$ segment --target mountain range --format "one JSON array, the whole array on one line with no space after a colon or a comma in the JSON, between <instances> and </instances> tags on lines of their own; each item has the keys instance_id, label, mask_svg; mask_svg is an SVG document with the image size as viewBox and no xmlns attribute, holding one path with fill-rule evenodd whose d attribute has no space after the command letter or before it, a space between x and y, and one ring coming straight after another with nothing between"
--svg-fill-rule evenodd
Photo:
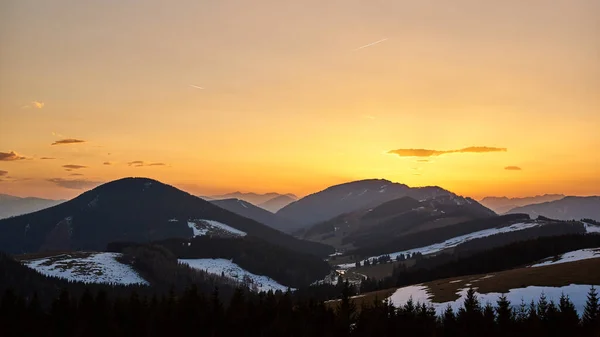
<instances>
[{"instance_id":1,"label":"mountain range","mask_svg":"<svg viewBox=\"0 0 600 337\"><path fill-rule=\"evenodd\" d=\"M454 198L458 196L437 186L412 188L405 185L381 179L370 179L351 182L333 186L319 192L309 195L282 208L276 214L289 219L300 225L305 227L329 220L339 215L378 206L385 202L407 196L418 201L443 196Z\"/></svg>"},{"instance_id":2,"label":"mountain range","mask_svg":"<svg viewBox=\"0 0 600 337\"><path fill-rule=\"evenodd\" d=\"M240 199L222 199L220 200L211 200L210 202L219 207L242 216L256 221L283 232L290 233L299 228L299 225L296 224L291 220L284 218L265 209Z\"/></svg>"},{"instance_id":3,"label":"mountain range","mask_svg":"<svg viewBox=\"0 0 600 337\"><path fill-rule=\"evenodd\" d=\"M31 197L23 197L25 198L4 194L0 194L0 219L6 218L19 215L33 212L59 204L66 200L56 200Z\"/></svg>"},{"instance_id":4,"label":"mountain range","mask_svg":"<svg viewBox=\"0 0 600 337\"><path fill-rule=\"evenodd\" d=\"M104 250L109 243L117 241L147 242L172 238L190 238L207 232L207 227L215 228L217 232L243 233L295 252L304 254L325 255L333 250L329 247L316 243L299 240L255 221L236 214L168 185L147 178L125 178L104 184L73 199L42 211L0 220L0 250L10 253L23 253L43 251L76 250ZM198 228L199 223L204 227Z\"/></svg>"},{"instance_id":5,"label":"mountain range","mask_svg":"<svg viewBox=\"0 0 600 337\"><path fill-rule=\"evenodd\" d=\"M600 196L579 197L573 196L567 196L562 199L519 207L511 209L508 213L526 213L533 217L542 216L553 219L562 220L569 220L592 219L600 222Z\"/></svg>"},{"instance_id":6,"label":"mountain range","mask_svg":"<svg viewBox=\"0 0 600 337\"><path fill-rule=\"evenodd\" d=\"M480 200L481 204L493 210L498 214L502 214L506 213L515 208L528 205L535 204L552 201L559 200L566 196L562 194L545 194L531 197L514 198L500 197L486 197Z\"/></svg>"},{"instance_id":7,"label":"mountain range","mask_svg":"<svg viewBox=\"0 0 600 337\"><path fill-rule=\"evenodd\" d=\"M246 193L237 191L236 192L219 195L205 196L200 197L206 200L240 199L260 207L264 207L259 205L263 205L272 208L276 205L280 205L281 204L285 205L298 199L296 195L290 193L286 194L282 194L273 192L262 194L251 192ZM274 210L265 208L273 213L279 209Z\"/></svg>"}]
</instances>

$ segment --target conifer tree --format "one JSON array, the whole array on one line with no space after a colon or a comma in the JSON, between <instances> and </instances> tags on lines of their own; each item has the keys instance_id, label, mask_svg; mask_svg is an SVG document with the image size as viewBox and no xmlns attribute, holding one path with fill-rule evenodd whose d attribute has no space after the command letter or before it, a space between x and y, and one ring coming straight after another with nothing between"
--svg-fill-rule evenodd
<instances>
[{"instance_id":1,"label":"conifer tree","mask_svg":"<svg viewBox=\"0 0 600 337\"><path fill-rule=\"evenodd\" d=\"M582 319L583 326L587 329L593 327L597 327L600 331L600 323L599 325L600 317L600 308L598 296L596 289L593 285L589 290L586 303L583 314Z\"/></svg>"}]
</instances>

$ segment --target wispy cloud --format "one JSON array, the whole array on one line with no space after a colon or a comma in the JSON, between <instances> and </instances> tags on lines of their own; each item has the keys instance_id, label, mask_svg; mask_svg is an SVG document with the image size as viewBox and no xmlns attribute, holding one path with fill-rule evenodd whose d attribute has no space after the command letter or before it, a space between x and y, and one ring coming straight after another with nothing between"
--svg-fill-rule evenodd
<instances>
[{"instance_id":1,"label":"wispy cloud","mask_svg":"<svg viewBox=\"0 0 600 337\"><path fill-rule=\"evenodd\" d=\"M384 38L377 41L361 46L353 50L356 51L375 45L378 44L387 40L388 40L388 38Z\"/></svg>"},{"instance_id":2,"label":"wispy cloud","mask_svg":"<svg viewBox=\"0 0 600 337\"><path fill-rule=\"evenodd\" d=\"M44 160L53 160L57 158L52 157L42 157L39 159Z\"/></svg>"},{"instance_id":3,"label":"wispy cloud","mask_svg":"<svg viewBox=\"0 0 600 337\"><path fill-rule=\"evenodd\" d=\"M102 164L104 165L112 165L112 162L107 161Z\"/></svg>"},{"instance_id":4,"label":"wispy cloud","mask_svg":"<svg viewBox=\"0 0 600 337\"><path fill-rule=\"evenodd\" d=\"M86 140L82 140L69 138L70 139L64 139L53 142L51 145L62 145L69 144L84 143L85 141Z\"/></svg>"},{"instance_id":5,"label":"wispy cloud","mask_svg":"<svg viewBox=\"0 0 600 337\"><path fill-rule=\"evenodd\" d=\"M61 187L69 189L74 189L78 190L87 189L93 188L103 183L102 182L83 179L71 179L55 178L46 180L53 183Z\"/></svg>"},{"instance_id":6,"label":"wispy cloud","mask_svg":"<svg viewBox=\"0 0 600 337\"><path fill-rule=\"evenodd\" d=\"M0 170L0 177L5 176L8 174L8 171Z\"/></svg>"},{"instance_id":7,"label":"wispy cloud","mask_svg":"<svg viewBox=\"0 0 600 337\"><path fill-rule=\"evenodd\" d=\"M471 147L468 147L456 150L442 150L420 149L402 149L392 150L387 153L391 154L395 154L402 157L426 157L439 156L444 154L461 153L478 153L501 152L505 152L508 150L505 148L501 148L482 146L475 146Z\"/></svg>"},{"instance_id":8,"label":"wispy cloud","mask_svg":"<svg viewBox=\"0 0 600 337\"><path fill-rule=\"evenodd\" d=\"M87 168L87 166L79 165L69 164L67 165L63 165L62 167L68 170L75 170L80 169Z\"/></svg>"},{"instance_id":9,"label":"wispy cloud","mask_svg":"<svg viewBox=\"0 0 600 337\"><path fill-rule=\"evenodd\" d=\"M11 152L0 152L0 161L8 161L23 160L27 158L23 156L22 156L17 153L13 151L9 151Z\"/></svg>"},{"instance_id":10,"label":"wispy cloud","mask_svg":"<svg viewBox=\"0 0 600 337\"><path fill-rule=\"evenodd\" d=\"M164 163L159 162L147 163L143 161L138 161L127 162L128 166L138 167L149 166L166 166L166 164Z\"/></svg>"},{"instance_id":11,"label":"wispy cloud","mask_svg":"<svg viewBox=\"0 0 600 337\"><path fill-rule=\"evenodd\" d=\"M431 160L425 159L421 159L417 160L417 162L428 162Z\"/></svg>"},{"instance_id":12,"label":"wispy cloud","mask_svg":"<svg viewBox=\"0 0 600 337\"><path fill-rule=\"evenodd\" d=\"M205 88L203 87L202 87L190 84L189 86L196 89L200 89L202 90Z\"/></svg>"},{"instance_id":13,"label":"wispy cloud","mask_svg":"<svg viewBox=\"0 0 600 337\"><path fill-rule=\"evenodd\" d=\"M32 101L30 104L22 106L21 108L24 109L28 109L34 107L32 108L41 109L43 108L45 104L44 102L36 101Z\"/></svg>"},{"instance_id":14,"label":"wispy cloud","mask_svg":"<svg viewBox=\"0 0 600 337\"><path fill-rule=\"evenodd\" d=\"M69 176L83 176L83 174L79 173L73 173L69 174Z\"/></svg>"},{"instance_id":15,"label":"wispy cloud","mask_svg":"<svg viewBox=\"0 0 600 337\"><path fill-rule=\"evenodd\" d=\"M517 166L507 166L503 169L511 171L518 171L522 170L522 168Z\"/></svg>"}]
</instances>

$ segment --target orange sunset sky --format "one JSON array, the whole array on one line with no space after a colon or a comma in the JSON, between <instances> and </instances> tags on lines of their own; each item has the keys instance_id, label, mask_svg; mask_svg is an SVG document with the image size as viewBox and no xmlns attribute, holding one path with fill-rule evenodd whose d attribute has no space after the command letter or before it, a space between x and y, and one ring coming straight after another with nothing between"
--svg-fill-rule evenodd
<instances>
[{"instance_id":1,"label":"orange sunset sky","mask_svg":"<svg viewBox=\"0 0 600 337\"><path fill-rule=\"evenodd\" d=\"M337 183L366 178L383 178L413 186L437 185L463 195L479 198L489 195L522 196L549 193L600 195L600 0L411 1L405 0L310 0L126 1L4 0L0 5L0 193L68 199L98 184L126 176L148 176L201 195L236 191L310 193Z\"/></svg>"}]
</instances>

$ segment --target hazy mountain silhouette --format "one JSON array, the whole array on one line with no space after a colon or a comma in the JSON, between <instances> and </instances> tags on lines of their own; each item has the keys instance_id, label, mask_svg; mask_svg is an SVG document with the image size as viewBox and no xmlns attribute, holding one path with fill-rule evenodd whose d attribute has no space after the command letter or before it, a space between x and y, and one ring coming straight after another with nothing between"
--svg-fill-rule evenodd
<instances>
[{"instance_id":1,"label":"hazy mountain silhouette","mask_svg":"<svg viewBox=\"0 0 600 337\"><path fill-rule=\"evenodd\" d=\"M291 220L287 219L277 215L243 200L237 199L224 199L222 200L212 200L211 203L237 214L256 221L283 232L289 233L300 227L296 224ZM288 198L287 196L279 196L278 198L283 197Z\"/></svg>"},{"instance_id":2,"label":"hazy mountain silhouette","mask_svg":"<svg viewBox=\"0 0 600 337\"><path fill-rule=\"evenodd\" d=\"M25 197L23 198L5 194L0 194L0 219L34 212L39 210L57 205L65 201L66 200L59 200L47 199L32 197Z\"/></svg>"},{"instance_id":3,"label":"hazy mountain silhouette","mask_svg":"<svg viewBox=\"0 0 600 337\"><path fill-rule=\"evenodd\" d=\"M456 197L456 195L439 187L425 187L411 188L406 185L392 182L381 179L371 179L351 182L333 186L321 191L307 196L286 206L275 214L288 218L305 227L331 219L342 214L375 207L385 202L406 196L419 200L442 196Z\"/></svg>"},{"instance_id":4,"label":"hazy mountain silhouette","mask_svg":"<svg viewBox=\"0 0 600 337\"><path fill-rule=\"evenodd\" d=\"M558 200L530 205L512 209L507 213L526 213L533 217L540 215L548 218L560 220L578 220L586 218L593 219L600 222L600 196L581 197L573 196L568 196Z\"/></svg>"},{"instance_id":5,"label":"hazy mountain silhouette","mask_svg":"<svg viewBox=\"0 0 600 337\"><path fill-rule=\"evenodd\" d=\"M259 204L258 206L273 213L275 213L284 207L297 200L297 197L294 195L287 194L285 195L281 195L271 199Z\"/></svg>"},{"instance_id":6,"label":"hazy mountain silhouette","mask_svg":"<svg viewBox=\"0 0 600 337\"><path fill-rule=\"evenodd\" d=\"M286 194L281 194L273 192L269 193L262 194L252 193L254 192L245 193L237 191L236 192L221 195L205 196L207 197L202 196L203 199L210 200L236 199L240 199L255 205L258 206L271 200L279 197L285 196L289 198L293 201L299 199L295 195L290 193Z\"/></svg>"},{"instance_id":7,"label":"hazy mountain silhouette","mask_svg":"<svg viewBox=\"0 0 600 337\"><path fill-rule=\"evenodd\" d=\"M47 250L103 250L108 243L115 241L145 242L170 238L190 238L194 233L188 226L187 221L194 219L214 220L244 232L249 236L258 238L293 251L323 255L331 251L331 247L299 240L255 221L238 215L176 188L147 178L125 178L104 184L71 200L50 208L33 213L0 220L0 250L12 253L33 252Z\"/></svg>"},{"instance_id":8,"label":"hazy mountain silhouette","mask_svg":"<svg viewBox=\"0 0 600 337\"><path fill-rule=\"evenodd\" d=\"M531 197L514 198L500 197L486 197L481 200L480 203L489 208L493 210L499 214L503 214L509 211L514 208L534 204L559 200L565 197L565 195L559 194L545 194L543 195L538 195Z\"/></svg>"}]
</instances>

